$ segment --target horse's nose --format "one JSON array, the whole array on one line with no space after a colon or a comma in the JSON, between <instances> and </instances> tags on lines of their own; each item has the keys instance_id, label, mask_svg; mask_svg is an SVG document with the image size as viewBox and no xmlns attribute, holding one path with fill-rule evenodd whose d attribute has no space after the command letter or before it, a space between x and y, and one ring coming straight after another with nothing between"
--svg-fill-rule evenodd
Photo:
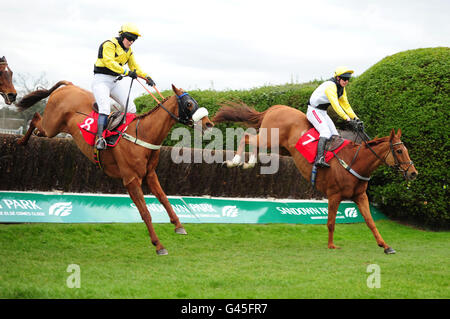
<instances>
[{"instance_id":1,"label":"horse's nose","mask_svg":"<svg viewBox=\"0 0 450 319\"><path fill-rule=\"evenodd\" d=\"M16 99L17 93L9 93L7 95L9 100L11 101L9 102L14 102Z\"/></svg>"},{"instance_id":2,"label":"horse's nose","mask_svg":"<svg viewBox=\"0 0 450 319\"><path fill-rule=\"evenodd\" d=\"M411 172L411 174L409 174L409 179L412 180L416 179L418 174L417 172Z\"/></svg>"},{"instance_id":3,"label":"horse's nose","mask_svg":"<svg viewBox=\"0 0 450 319\"><path fill-rule=\"evenodd\" d=\"M207 129L209 129L213 127L215 125L211 122L207 122L205 125Z\"/></svg>"}]
</instances>

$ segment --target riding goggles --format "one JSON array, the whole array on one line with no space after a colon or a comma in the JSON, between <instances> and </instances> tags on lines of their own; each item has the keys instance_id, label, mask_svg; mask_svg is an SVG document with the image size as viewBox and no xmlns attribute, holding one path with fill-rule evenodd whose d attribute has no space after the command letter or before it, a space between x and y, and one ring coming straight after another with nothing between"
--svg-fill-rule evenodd
<instances>
[{"instance_id":1,"label":"riding goggles","mask_svg":"<svg viewBox=\"0 0 450 319\"><path fill-rule=\"evenodd\" d=\"M123 32L123 37L127 39L127 40L131 42L132 40L133 42L137 40L138 36L134 34L126 32L124 34Z\"/></svg>"}]
</instances>

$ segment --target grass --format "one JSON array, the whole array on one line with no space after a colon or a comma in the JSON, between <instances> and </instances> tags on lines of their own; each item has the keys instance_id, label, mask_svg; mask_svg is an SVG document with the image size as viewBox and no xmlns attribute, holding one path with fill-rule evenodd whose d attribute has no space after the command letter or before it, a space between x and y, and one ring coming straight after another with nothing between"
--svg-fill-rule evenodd
<instances>
[{"instance_id":1,"label":"grass","mask_svg":"<svg viewBox=\"0 0 450 319\"><path fill-rule=\"evenodd\" d=\"M382 236L398 253L394 255L384 255L365 224L337 224L334 242L343 249L327 250L327 230L325 225L292 225L280 224L258 225L222 224L186 224L187 236L177 235L170 224L156 224L156 231L169 252L169 256L157 256L143 224L24 224L0 225L0 298L161 298L228 299L255 298L286 299L297 298L450 298L449 260L450 252L450 233L421 231L387 220L376 223ZM367 288L367 266L374 263L380 266L381 288ZM67 288L66 281L71 274L66 271L69 264L80 265L81 288Z\"/></svg>"}]
</instances>

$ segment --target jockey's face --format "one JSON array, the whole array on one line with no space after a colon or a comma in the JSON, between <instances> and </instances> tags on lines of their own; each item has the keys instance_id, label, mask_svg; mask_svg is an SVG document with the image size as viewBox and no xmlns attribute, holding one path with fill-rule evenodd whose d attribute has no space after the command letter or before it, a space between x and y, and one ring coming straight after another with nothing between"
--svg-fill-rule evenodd
<instances>
[{"instance_id":1,"label":"jockey's face","mask_svg":"<svg viewBox=\"0 0 450 319\"><path fill-rule=\"evenodd\" d=\"M126 38L124 38L123 41L124 47L127 49L129 49L134 42L135 41L131 41Z\"/></svg>"},{"instance_id":2,"label":"jockey's face","mask_svg":"<svg viewBox=\"0 0 450 319\"><path fill-rule=\"evenodd\" d=\"M344 86L348 85L349 81L349 78L343 78L339 77L339 83L342 87L346 87Z\"/></svg>"}]
</instances>

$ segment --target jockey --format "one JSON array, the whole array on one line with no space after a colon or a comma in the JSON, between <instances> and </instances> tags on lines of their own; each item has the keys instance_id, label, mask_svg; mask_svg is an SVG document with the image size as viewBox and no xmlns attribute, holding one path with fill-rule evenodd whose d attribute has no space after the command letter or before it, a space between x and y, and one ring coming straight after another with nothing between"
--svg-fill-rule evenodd
<instances>
[{"instance_id":1,"label":"jockey","mask_svg":"<svg viewBox=\"0 0 450 319\"><path fill-rule=\"evenodd\" d=\"M310 98L306 116L320 134L315 162L315 165L319 167L331 167L325 161L325 145L327 141L333 135L339 135L333 122L327 113L327 109L331 105L338 115L347 121L355 120L362 124L352 109L348 101L345 86L347 86L350 78L354 71L344 67L339 67L335 70L334 77L326 81L316 88Z\"/></svg>"},{"instance_id":2,"label":"jockey","mask_svg":"<svg viewBox=\"0 0 450 319\"><path fill-rule=\"evenodd\" d=\"M142 71L135 59L131 46L141 35L135 25L131 23L122 25L119 36L103 42L99 47L97 60L94 67L94 79L92 85L92 89L99 111L97 138L95 146L98 150L106 149L106 142L102 135L104 129L107 123L107 118L110 113L110 103L109 98L111 97L123 107L125 107L128 95L128 86L122 81L115 81L118 76L129 76L133 79L140 77L146 80L147 84L151 86L156 85L152 78ZM136 113L136 107L132 98L127 102L129 103L127 112ZM130 71L122 67L127 63Z\"/></svg>"}]
</instances>

